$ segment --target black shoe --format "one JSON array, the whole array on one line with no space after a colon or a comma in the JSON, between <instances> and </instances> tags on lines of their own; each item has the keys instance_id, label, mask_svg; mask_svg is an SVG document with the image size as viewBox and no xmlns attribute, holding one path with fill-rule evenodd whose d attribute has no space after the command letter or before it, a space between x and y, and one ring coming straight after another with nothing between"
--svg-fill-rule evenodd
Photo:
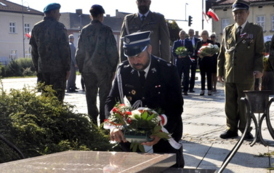
<instances>
[{"instance_id":1,"label":"black shoe","mask_svg":"<svg viewBox=\"0 0 274 173\"><path fill-rule=\"evenodd\" d=\"M244 140L250 140L254 139L253 135L249 132L247 132L244 138Z\"/></svg>"},{"instance_id":2,"label":"black shoe","mask_svg":"<svg viewBox=\"0 0 274 173\"><path fill-rule=\"evenodd\" d=\"M228 130L226 131L220 135L220 138L225 139L238 137L238 133L236 132L230 131L232 130Z\"/></svg>"},{"instance_id":3,"label":"black shoe","mask_svg":"<svg viewBox=\"0 0 274 173\"><path fill-rule=\"evenodd\" d=\"M195 91L193 90L188 91L191 93L195 93Z\"/></svg>"},{"instance_id":4,"label":"black shoe","mask_svg":"<svg viewBox=\"0 0 274 173\"><path fill-rule=\"evenodd\" d=\"M67 93L74 93L79 91L73 90L67 90Z\"/></svg>"},{"instance_id":5,"label":"black shoe","mask_svg":"<svg viewBox=\"0 0 274 173\"><path fill-rule=\"evenodd\" d=\"M186 92L184 92L184 95L188 95L188 93Z\"/></svg>"}]
</instances>

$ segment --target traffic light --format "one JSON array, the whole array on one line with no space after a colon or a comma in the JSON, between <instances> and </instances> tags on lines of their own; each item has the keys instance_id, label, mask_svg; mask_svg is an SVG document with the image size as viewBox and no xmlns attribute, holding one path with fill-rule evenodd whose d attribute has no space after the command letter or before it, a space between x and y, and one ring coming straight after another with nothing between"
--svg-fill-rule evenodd
<instances>
[{"instance_id":1,"label":"traffic light","mask_svg":"<svg viewBox=\"0 0 274 173\"><path fill-rule=\"evenodd\" d=\"M188 16L188 26L191 26L192 22L192 16Z\"/></svg>"}]
</instances>

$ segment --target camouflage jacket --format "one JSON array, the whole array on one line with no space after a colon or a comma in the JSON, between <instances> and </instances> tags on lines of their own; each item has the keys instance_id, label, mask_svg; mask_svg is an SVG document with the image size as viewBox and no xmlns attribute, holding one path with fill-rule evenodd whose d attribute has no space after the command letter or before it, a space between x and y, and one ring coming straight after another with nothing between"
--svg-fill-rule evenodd
<instances>
[{"instance_id":1,"label":"camouflage jacket","mask_svg":"<svg viewBox=\"0 0 274 173\"><path fill-rule=\"evenodd\" d=\"M30 40L30 44L32 47L31 55L32 53L32 58L36 71L44 73L49 72L61 72L70 70L71 56L69 44L67 35L67 31L64 25L56 20L52 18L48 17L44 17L43 21L36 23L32 31L32 35Z\"/></svg>"},{"instance_id":2,"label":"camouflage jacket","mask_svg":"<svg viewBox=\"0 0 274 173\"><path fill-rule=\"evenodd\" d=\"M116 42L111 28L103 24L97 20L93 20L92 22L84 27L81 32L76 53L76 60L80 73L87 73L91 72L93 68L105 70L111 72L115 72L118 62L119 57Z\"/></svg>"}]
</instances>

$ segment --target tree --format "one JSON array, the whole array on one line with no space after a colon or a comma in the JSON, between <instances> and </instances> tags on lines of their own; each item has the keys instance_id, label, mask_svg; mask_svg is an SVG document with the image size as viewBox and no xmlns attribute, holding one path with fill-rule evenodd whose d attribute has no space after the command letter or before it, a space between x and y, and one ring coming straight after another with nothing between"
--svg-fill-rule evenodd
<instances>
[{"instance_id":1,"label":"tree","mask_svg":"<svg viewBox=\"0 0 274 173\"><path fill-rule=\"evenodd\" d=\"M177 40L178 40L179 36L178 37L179 32L181 29L178 25L175 20L167 20L167 22L169 30L171 43L170 43L172 47L174 41Z\"/></svg>"}]
</instances>

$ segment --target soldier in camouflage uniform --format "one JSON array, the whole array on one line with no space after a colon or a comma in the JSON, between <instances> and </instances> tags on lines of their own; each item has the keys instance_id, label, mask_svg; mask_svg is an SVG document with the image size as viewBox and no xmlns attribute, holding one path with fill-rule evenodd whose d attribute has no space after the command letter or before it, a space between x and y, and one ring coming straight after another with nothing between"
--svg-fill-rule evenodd
<instances>
[{"instance_id":1,"label":"soldier in camouflage uniform","mask_svg":"<svg viewBox=\"0 0 274 173\"><path fill-rule=\"evenodd\" d=\"M108 94L111 88L111 84L118 62L119 57L116 42L111 28L103 24L102 23L104 17L103 15L105 12L101 5L93 5L90 10L92 21L82 29L76 53L76 61L80 72L83 76L86 89L86 97L88 109L88 113L94 123L97 124L98 110L96 104L97 93L99 88L100 108L100 120L101 124L105 119L104 104Z\"/></svg>"},{"instance_id":2,"label":"soldier in camouflage uniform","mask_svg":"<svg viewBox=\"0 0 274 173\"><path fill-rule=\"evenodd\" d=\"M149 10L151 2L151 0L137 0L136 2L138 7L139 13L130 14L124 17L124 20L121 29L120 36L122 37L129 34L139 31L151 31L151 35L150 36L151 40L151 44L153 48L152 50L152 54L161 58L164 59L169 62L171 57L170 50L170 38L169 31L167 26L166 21L163 15L159 13L152 12ZM121 61L127 60L127 59L123 52L123 44L121 41L119 45L120 57Z\"/></svg>"},{"instance_id":3,"label":"soldier in camouflage uniform","mask_svg":"<svg viewBox=\"0 0 274 173\"><path fill-rule=\"evenodd\" d=\"M58 22L60 15L59 9L61 8L60 4L55 3L51 3L44 8L45 15L44 19L36 24L35 25L32 31L32 36L30 40L30 44L32 47L32 51L31 51L33 63L37 73L41 74L41 82L47 85L52 85L52 88L56 91L56 95L61 102L63 101L65 93L66 84L66 80L69 75L71 58L70 51L67 34L67 31L65 27L62 23Z\"/></svg>"}]
</instances>

